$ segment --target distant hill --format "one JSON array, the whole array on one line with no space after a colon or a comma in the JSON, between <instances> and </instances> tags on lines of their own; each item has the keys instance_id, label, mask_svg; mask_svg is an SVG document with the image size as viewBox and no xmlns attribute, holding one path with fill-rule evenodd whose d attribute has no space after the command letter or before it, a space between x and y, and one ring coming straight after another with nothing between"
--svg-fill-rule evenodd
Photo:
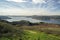
<instances>
[{"instance_id":1,"label":"distant hill","mask_svg":"<svg viewBox=\"0 0 60 40\"><path fill-rule=\"evenodd\" d=\"M46 20L55 19L60 19L60 16L39 16L36 15L32 16L27 16L34 19L42 20Z\"/></svg>"},{"instance_id":2,"label":"distant hill","mask_svg":"<svg viewBox=\"0 0 60 40\"><path fill-rule=\"evenodd\" d=\"M0 16L0 20L5 19L12 19L10 17L6 16Z\"/></svg>"}]
</instances>

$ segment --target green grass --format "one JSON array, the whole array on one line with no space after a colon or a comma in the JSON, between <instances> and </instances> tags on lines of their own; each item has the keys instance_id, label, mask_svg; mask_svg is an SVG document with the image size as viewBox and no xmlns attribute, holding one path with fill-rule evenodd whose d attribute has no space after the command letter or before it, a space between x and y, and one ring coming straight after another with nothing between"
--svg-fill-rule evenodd
<instances>
[{"instance_id":1,"label":"green grass","mask_svg":"<svg viewBox=\"0 0 60 40\"><path fill-rule=\"evenodd\" d=\"M23 38L17 37L8 37L10 38L4 37L0 38L0 40L60 40L60 37L58 36L56 36L52 34L47 34L43 32L36 31L30 30L25 30L25 32L23 36L21 37Z\"/></svg>"},{"instance_id":2,"label":"green grass","mask_svg":"<svg viewBox=\"0 0 60 40\"><path fill-rule=\"evenodd\" d=\"M60 40L60 37L55 36L51 34L47 34L43 32L33 31L29 30L25 30L25 34L22 39L25 40Z\"/></svg>"},{"instance_id":3,"label":"green grass","mask_svg":"<svg viewBox=\"0 0 60 40\"><path fill-rule=\"evenodd\" d=\"M4 37L0 38L0 40L19 40L19 38L11 38Z\"/></svg>"}]
</instances>

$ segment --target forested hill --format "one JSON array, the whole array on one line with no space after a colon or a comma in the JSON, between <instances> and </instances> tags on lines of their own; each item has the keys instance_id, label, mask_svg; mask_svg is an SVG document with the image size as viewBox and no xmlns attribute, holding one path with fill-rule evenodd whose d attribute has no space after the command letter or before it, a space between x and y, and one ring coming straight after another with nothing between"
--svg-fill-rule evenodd
<instances>
[{"instance_id":1,"label":"forested hill","mask_svg":"<svg viewBox=\"0 0 60 40\"><path fill-rule=\"evenodd\" d=\"M52 15L54 16L42 16L35 15L31 16L15 16L18 17L27 17L40 20L45 20L56 19L60 19L60 16ZM0 19L11 19L10 16L0 16ZM14 15L13 17L15 17Z\"/></svg>"},{"instance_id":2,"label":"forested hill","mask_svg":"<svg viewBox=\"0 0 60 40\"><path fill-rule=\"evenodd\" d=\"M40 20L45 20L56 19L60 19L60 16L39 16L35 15L33 16L28 16L28 17Z\"/></svg>"}]
</instances>

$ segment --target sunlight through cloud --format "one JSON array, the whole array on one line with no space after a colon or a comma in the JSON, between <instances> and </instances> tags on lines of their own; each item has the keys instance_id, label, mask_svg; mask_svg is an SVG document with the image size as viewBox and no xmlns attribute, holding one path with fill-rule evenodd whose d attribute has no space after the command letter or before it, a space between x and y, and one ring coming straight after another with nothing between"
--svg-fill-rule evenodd
<instances>
[{"instance_id":1,"label":"sunlight through cloud","mask_svg":"<svg viewBox=\"0 0 60 40\"><path fill-rule=\"evenodd\" d=\"M25 2L27 1L19 0L6 0L8 1L19 2Z\"/></svg>"}]
</instances>

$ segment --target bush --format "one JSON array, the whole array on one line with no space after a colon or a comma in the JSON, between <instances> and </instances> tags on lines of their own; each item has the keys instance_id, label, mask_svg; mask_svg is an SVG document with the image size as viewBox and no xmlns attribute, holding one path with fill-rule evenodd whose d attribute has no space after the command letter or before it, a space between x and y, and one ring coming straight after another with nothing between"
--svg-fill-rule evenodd
<instances>
[{"instance_id":1,"label":"bush","mask_svg":"<svg viewBox=\"0 0 60 40\"><path fill-rule=\"evenodd\" d=\"M23 34L23 30L21 30L18 28L10 24L2 22L0 22L0 37L11 37L18 36L16 37L20 36L19 37Z\"/></svg>"},{"instance_id":2,"label":"bush","mask_svg":"<svg viewBox=\"0 0 60 40\"><path fill-rule=\"evenodd\" d=\"M27 26L31 24L30 22L25 20L23 20L19 21L11 22L11 24L21 26L27 25Z\"/></svg>"},{"instance_id":3,"label":"bush","mask_svg":"<svg viewBox=\"0 0 60 40\"><path fill-rule=\"evenodd\" d=\"M40 22L40 24L47 24L44 22Z\"/></svg>"}]
</instances>

